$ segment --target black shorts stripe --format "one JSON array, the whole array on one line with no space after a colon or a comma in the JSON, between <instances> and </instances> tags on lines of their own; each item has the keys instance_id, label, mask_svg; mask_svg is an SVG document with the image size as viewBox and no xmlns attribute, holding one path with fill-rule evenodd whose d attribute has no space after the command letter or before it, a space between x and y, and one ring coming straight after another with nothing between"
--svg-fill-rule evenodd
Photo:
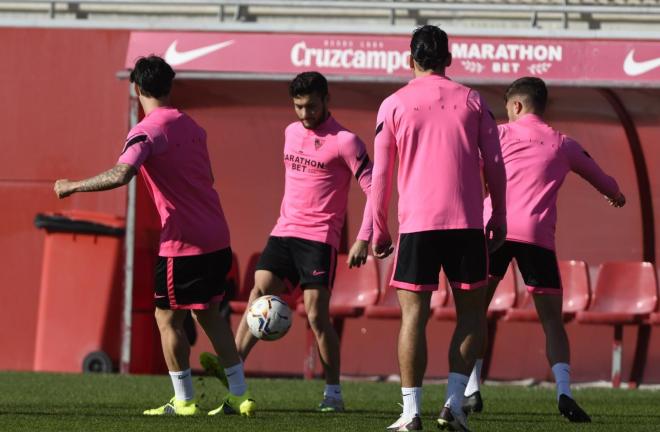
<instances>
[{"instance_id":1,"label":"black shorts stripe","mask_svg":"<svg viewBox=\"0 0 660 432\"><path fill-rule=\"evenodd\" d=\"M384 122L381 122L381 123L377 125L377 127L375 131L375 135L378 135L382 130L384 126Z\"/></svg>"}]
</instances>

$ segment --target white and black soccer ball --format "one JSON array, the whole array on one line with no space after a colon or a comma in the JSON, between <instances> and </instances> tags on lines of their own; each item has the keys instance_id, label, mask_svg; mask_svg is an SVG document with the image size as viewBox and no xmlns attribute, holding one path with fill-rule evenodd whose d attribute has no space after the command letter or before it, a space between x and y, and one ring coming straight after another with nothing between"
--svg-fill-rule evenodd
<instances>
[{"instance_id":1,"label":"white and black soccer ball","mask_svg":"<svg viewBox=\"0 0 660 432\"><path fill-rule=\"evenodd\" d=\"M284 336L292 325L292 315L291 310L285 301L278 297L273 295L266 295L256 299L249 307L247 315L247 324L252 334L259 339L270 341L276 340Z\"/></svg>"}]
</instances>

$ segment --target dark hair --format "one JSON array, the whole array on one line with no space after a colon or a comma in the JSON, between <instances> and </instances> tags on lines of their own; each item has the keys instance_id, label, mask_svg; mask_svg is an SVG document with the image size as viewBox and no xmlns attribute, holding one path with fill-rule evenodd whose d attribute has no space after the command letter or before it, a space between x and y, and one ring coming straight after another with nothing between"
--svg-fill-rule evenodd
<instances>
[{"instance_id":1,"label":"dark hair","mask_svg":"<svg viewBox=\"0 0 660 432\"><path fill-rule=\"evenodd\" d=\"M318 72L314 71L300 73L292 80L289 86L289 93L292 98L300 96L309 95L316 92L322 98L328 95L328 84L326 78Z\"/></svg>"},{"instance_id":2,"label":"dark hair","mask_svg":"<svg viewBox=\"0 0 660 432\"><path fill-rule=\"evenodd\" d=\"M434 70L444 65L444 63L449 56L448 37L446 33L437 26L429 25L424 25L416 29L413 33L410 46L412 57L423 70Z\"/></svg>"},{"instance_id":3,"label":"dark hair","mask_svg":"<svg viewBox=\"0 0 660 432\"><path fill-rule=\"evenodd\" d=\"M548 94L546 86L542 79L535 77L524 77L516 80L507 88L505 95L505 101L508 101L511 97L516 95L525 96L536 112L537 111L540 115L544 112L546 107Z\"/></svg>"},{"instance_id":4,"label":"dark hair","mask_svg":"<svg viewBox=\"0 0 660 432\"><path fill-rule=\"evenodd\" d=\"M142 57L138 59L130 75L130 83L136 83L144 95L150 97L159 98L169 95L175 75L175 73L168 63L160 57L153 55L146 57Z\"/></svg>"}]
</instances>

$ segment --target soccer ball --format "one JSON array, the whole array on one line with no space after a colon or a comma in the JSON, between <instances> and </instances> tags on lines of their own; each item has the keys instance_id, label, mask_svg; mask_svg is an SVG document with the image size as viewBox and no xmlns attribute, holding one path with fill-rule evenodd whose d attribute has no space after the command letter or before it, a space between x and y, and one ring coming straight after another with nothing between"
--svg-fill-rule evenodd
<instances>
[{"instance_id":1,"label":"soccer ball","mask_svg":"<svg viewBox=\"0 0 660 432\"><path fill-rule=\"evenodd\" d=\"M289 329L292 323L291 311L287 303L277 296L271 295L266 295L256 299L249 307L247 315L247 324L252 334L259 339L270 341L276 340L284 336Z\"/></svg>"}]
</instances>

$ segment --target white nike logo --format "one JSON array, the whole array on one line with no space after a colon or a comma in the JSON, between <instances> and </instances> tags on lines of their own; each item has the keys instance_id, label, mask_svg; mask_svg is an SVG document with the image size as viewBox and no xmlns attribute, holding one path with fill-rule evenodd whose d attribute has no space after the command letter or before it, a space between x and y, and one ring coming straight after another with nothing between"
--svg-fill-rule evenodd
<instances>
[{"instance_id":1,"label":"white nike logo","mask_svg":"<svg viewBox=\"0 0 660 432\"><path fill-rule=\"evenodd\" d=\"M198 58L205 56L213 52L229 46L233 44L234 40L227 41L195 49L181 52L177 51L177 46L178 40L175 40L168 48L165 54L165 60L172 66L176 66L187 63Z\"/></svg>"},{"instance_id":2,"label":"white nike logo","mask_svg":"<svg viewBox=\"0 0 660 432\"><path fill-rule=\"evenodd\" d=\"M631 50L625 59L623 67L625 73L630 76L636 76L641 75L650 71L656 68L660 67L660 58L657 58L641 62L634 60L634 50Z\"/></svg>"}]
</instances>

